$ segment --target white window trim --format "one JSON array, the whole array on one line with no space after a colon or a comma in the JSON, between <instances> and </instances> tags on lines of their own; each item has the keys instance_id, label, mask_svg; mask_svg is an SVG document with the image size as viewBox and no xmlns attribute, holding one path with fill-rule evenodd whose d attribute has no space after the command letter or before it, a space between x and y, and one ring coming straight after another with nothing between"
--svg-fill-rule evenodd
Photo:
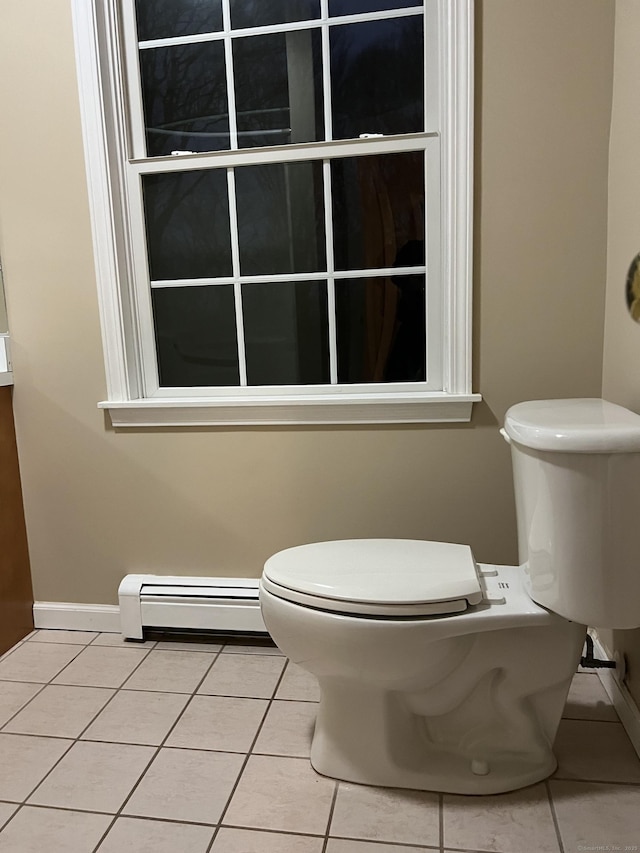
<instances>
[{"instance_id":1,"label":"white window trim","mask_svg":"<svg viewBox=\"0 0 640 853\"><path fill-rule=\"evenodd\" d=\"M292 424L348 424L453 422L470 421L472 404L482 398L471 391L471 323L473 162L473 0L428 0L437 10L440 43L439 64L441 123L441 264L443 317L442 344L443 391L427 391L406 387L336 386L308 389L242 389L242 394L225 393L210 397L145 398L142 394L140 321L135 312L129 227L124 200L125 175L122 166L127 149L127 128L125 124L125 90L113 0L72 0L80 101L108 399L97 405L109 411L114 427Z\"/></svg>"}]
</instances>

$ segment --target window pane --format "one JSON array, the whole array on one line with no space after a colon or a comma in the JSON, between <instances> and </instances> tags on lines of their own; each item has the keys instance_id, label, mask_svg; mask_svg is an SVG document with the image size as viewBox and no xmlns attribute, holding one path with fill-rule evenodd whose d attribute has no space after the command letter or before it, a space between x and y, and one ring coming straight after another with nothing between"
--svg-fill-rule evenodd
<instances>
[{"instance_id":1,"label":"window pane","mask_svg":"<svg viewBox=\"0 0 640 853\"><path fill-rule=\"evenodd\" d=\"M223 41L171 46L140 51L140 64L148 156L168 155L174 150L203 151L226 149L230 148L228 111Z\"/></svg>"},{"instance_id":2,"label":"window pane","mask_svg":"<svg viewBox=\"0 0 640 853\"><path fill-rule=\"evenodd\" d=\"M233 43L234 69L239 147L258 146L316 141L324 138L322 78L321 37L318 31L295 31L291 32L235 39Z\"/></svg>"},{"instance_id":3,"label":"window pane","mask_svg":"<svg viewBox=\"0 0 640 853\"><path fill-rule=\"evenodd\" d=\"M239 381L234 294L232 285L153 289L152 294L155 323L160 385L165 387L182 386L221 386L238 385Z\"/></svg>"},{"instance_id":4,"label":"window pane","mask_svg":"<svg viewBox=\"0 0 640 853\"><path fill-rule=\"evenodd\" d=\"M319 18L319 0L230 0L232 27L237 29Z\"/></svg>"},{"instance_id":5,"label":"window pane","mask_svg":"<svg viewBox=\"0 0 640 853\"><path fill-rule=\"evenodd\" d=\"M242 287L245 342L248 383L254 385L324 384L329 382L328 330L326 282L285 282L281 283L247 284Z\"/></svg>"},{"instance_id":6,"label":"window pane","mask_svg":"<svg viewBox=\"0 0 640 853\"><path fill-rule=\"evenodd\" d=\"M423 30L422 16L410 17L335 26L330 29L331 80L334 138L356 138L365 133L397 134L424 131Z\"/></svg>"},{"instance_id":7,"label":"window pane","mask_svg":"<svg viewBox=\"0 0 640 853\"><path fill-rule=\"evenodd\" d=\"M216 31L222 30L222 0L136 0L136 10L138 37L140 41Z\"/></svg>"},{"instance_id":8,"label":"window pane","mask_svg":"<svg viewBox=\"0 0 640 853\"><path fill-rule=\"evenodd\" d=\"M397 277L344 280L336 282L336 322L338 369L338 382L345 383L424 381L426 372L425 281L423 274Z\"/></svg>"},{"instance_id":9,"label":"window pane","mask_svg":"<svg viewBox=\"0 0 640 853\"><path fill-rule=\"evenodd\" d=\"M143 176L143 190L146 219L148 255L151 279L158 280L230 276L232 269L226 170L200 170L189 172Z\"/></svg>"},{"instance_id":10,"label":"window pane","mask_svg":"<svg viewBox=\"0 0 640 853\"><path fill-rule=\"evenodd\" d=\"M244 167L235 169L241 274L254 275L317 271L325 269L325 242L323 200L322 165L318 162L293 163Z\"/></svg>"},{"instance_id":11,"label":"window pane","mask_svg":"<svg viewBox=\"0 0 640 853\"><path fill-rule=\"evenodd\" d=\"M424 155L420 152L339 159L332 162L332 185L335 264L337 269L389 268L398 265L398 257L408 243L424 240ZM414 265L424 263L423 251L420 258L416 257L407 263Z\"/></svg>"},{"instance_id":12,"label":"window pane","mask_svg":"<svg viewBox=\"0 0 640 853\"><path fill-rule=\"evenodd\" d=\"M329 14L334 17L346 15L393 9L397 9L418 6L422 6L421 0L329 0Z\"/></svg>"}]
</instances>

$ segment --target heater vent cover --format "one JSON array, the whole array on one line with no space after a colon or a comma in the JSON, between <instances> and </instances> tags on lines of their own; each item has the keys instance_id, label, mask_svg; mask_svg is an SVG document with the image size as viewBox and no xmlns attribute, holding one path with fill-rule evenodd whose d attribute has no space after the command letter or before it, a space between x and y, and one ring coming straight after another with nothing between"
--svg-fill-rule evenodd
<instances>
[{"instance_id":1,"label":"heater vent cover","mask_svg":"<svg viewBox=\"0 0 640 853\"><path fill-rule=\"evenodd\" d=\"M121 630L124 637L130 639L143 639L145 628L164 628L235 633L267 634L258 600L258 579L248 578L218 578L147 575L126 575L119 586L119 595Z\"/></svg>"}]
</instances>

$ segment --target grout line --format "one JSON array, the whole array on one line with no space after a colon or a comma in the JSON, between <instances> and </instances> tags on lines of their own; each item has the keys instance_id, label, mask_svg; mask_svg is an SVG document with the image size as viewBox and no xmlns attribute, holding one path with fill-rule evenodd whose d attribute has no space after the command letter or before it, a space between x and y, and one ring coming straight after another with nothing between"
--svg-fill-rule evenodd
<instances>
[{"instance_id":1,"label":"grout line","mask_svg":"<svg viewBox=\"0 0 640 853\"><path fill-rule=\"evenodd\" d=\"M20 804L18 810L12 815L12 819L25 805L30 805L28 801L68 754L74 745L78 743L81 736L88 727L112 700L120 688L100 688L114 690L113 694L101 709L95 713L89 724L82 729L79 735L74 738L65 738L58 735L57 739L69 741L69 746L37 784L24 799ZM59 676L69 665L77 659L84 650L88 647L90 643L83 646L78 644L78 653L58 672L42 687L53 686L76 687L83 689L84 685L54 685L53 680ZM56 736L12 733L24 737L43 737L56 740ZM146 654L127 677L128 678L139 667L146 658ZM24 710L42 691L40 691L20 710ZM79 811L84 811L81 809L75 809ZM4 734L13 734L7 732Z\"/></svg>"},{"instance_id":2,"label":"grout line","mask_svg":"<svg viewBox=\"0 0 640 853\"><path fill-rule=\"evenodd\" d=\"M560 853L564 853L564 847L561 834L551 790L548 778L544 783L548 798L549 805L553 823L558 843Z\"/></svg>"},{"instance_id":3,"label":"grout line","mask_svg":"<svg viewBox=\"0 0 640 853\"><path fill-rule=\"evenodd\" d=\"M43 683L47 685L65 669L83 652L87 645L76 644L50 643L43 643L42 646L49 646L64 645L78 650L76 653L64 666L63 665L49 681L45 682L28 681L27 683ZM7 659L27 642L25 640L7 652L0 663ZM15 679L2 678L0 674L0 681L15 681ZM30 644L30 647L35 646L35 644Z\"/></svg>"},{"instance_id":4,"label":"grout line","mask_svg":"<svg viewBox=\"0 0 640 853\"><path fill-rule=\"evenodd\" d=\"M273 704L276 695L283 680L289 664L288 659L285 659L285 663L276 682L269 700L248 751L242 764L239 772L222 811L219 818L218 823L206 852L210 853L219 831L223 824L225 816L228 810L239 784L249 760L253 753L253 749L259 737L267 717Z\"/></svg>"},{"instance_id":5,"label":"grout line","mask_svg":"<svg viewBox=\"0 0 640 853\"><path fill-rule=\"evenodd\" d=\"M589 722L605 723L614 724L622 724L619 718L615 720L594 718L578 717L564 716L560 719L568 721Z\"/></svg>"},{"instance_id":6,"label":"grout line","mask_svg":"<svg viewBox=\"0 0 640 853\"><path fill-rule=\"evenodd\" d=\"M123 810L145 777L149 769L159 754L166 742L196 695L197 691L204 681L220 655L221 651L218 651L196 685L185 705L172 724L161 741L156 747L149 761L116 812L111 822L107 828L94 849L93 853L97 853L98 849L121 815Z\"/></svg>"},{"instance_id":7,"label":"grout line","mask_svg":"<svg viewBox=\"0 0 640 853\"><path fill-rule=\"evenodd\" d=\"M444 793L438 793L438 814L439 836L439 845L440 853L443 853L445 841L444 836Z\"/></svg>"},{"instance_id":8,"label":"grout line","mask_svg":"<svg viewBox=\"0 0 640 853\"><path fill-rule=\"evenodd\" d=\"M37 805L27 803L30 798L58 766L69 753L73 746L80 742L82 735L87 729L110 703L118 692L122 689L122 685L116 688L99 686L100 689L110 689L114 691L112 695L102 707L93 716L90 721L75 738L67 738L60 736L27 734L2 732L7 735L13 734L25 737L41 737L51 739L69 740L69 746L37 784L19 804L17 809L11 817L11 821L25 805ZM38 696L42 693L45 687L50 686L75 687L82 689L86 687L96 687L97 685L52 684L54 680L63 673L70 664L77 660L84 650L96 640L96 636L87 644L63 644L67 645L77 645L78 651L70 661L50 678L48 682L44 683L41 690L36 693L14 716L14 717L23 710ZM125 683L131 676L143 663L152 647L147 647L145 654L125 678ZM119 648L107 646L97 646L101 648ZM84 811L90 811L76 808L69 810Z\"/></svg>"},{"instance_id":9,"label":"grout line","mask_svg":"<svg viewBox=\"0 0 640 853\"><path fill-rule=\"evenodd\" d=\"M329 842L331 826L340 783L336 780L329 811L323 845L321 853L325 853Z\"/></svg>"},{"instance_id":10,"label":"grout line","mask_svg":"<svg viewBox=\"0 0 640 853\"><path fill-rule=\"evenodd\" d=\"M274 835L283 835L296 837L300 837L322 840L323 836L316 833L312 833L306 832L281 829L276 829L261 827L250 827L243 825L230 824L228 823L223 826L218 826L215 830L228 829L240 830L249 832L262 833ZM208 826L212 826L210 823Z\"/></svg>"},{"instance_id":11,"label":"grout line","mask_svg":"<svg viewBox=\"0 0 640 853\"><path fill-rule=\"evenodd\" d=\"M62 806L54 806L43 804L31 804L27 803L23 805L32 808L45 809L50 811L75 812L79 812L83 814L95 814L107 816L112 818L116 817L125 819L129 818L133 820L144 820L152 822L162 822L162 823L205 827L210 829L214 829L214 824L189 819L179 820L153 816L143 815L114 815L114 812L110 812L97 810L90 810L85 808ZM9 804L16 805L14 802ZM104 841L104 835L101 840Z\"/></svg>"},{"instance_id":12,"label":"grout line","mask_svg":"<svg viewBox=\"0 0 640 853\"><path fill-rule=\"evenodd\" d=\"M40 695L47 685L39 682L16 682L6 681L3 683L27 684L37 684L39 688L33 696L31 697L8 718L4 721L0 727L0 733L6 734L10 733L4 731L5 727L20 713L38 696ZM4 682L0 681L0 684Z\"/></svg>"},{"instance_id":13,"label":"grout line","mask_svg":"<svg viewBox=\"0 0 640 853\"><path fill-rule=\"evenodd\" d=\"M17 809L11 817L11 820L13 820L37 789L52 772L69 752L77 739L59 738L60 739L69 740L69 746L44 776L19 804ZM37 692L14 716L14 717L23 710L38 696L44 691L45 687L52 685L54 679L71 663L76 660L88 645L77 644L77 653L66 665L59 670L46 682L42 685L42 689ZM48 737L44 735L20 735L24 737ZM17 648L27 640L15 647ZM12 734L8 732L2 732L5 734ZM25 682L28 683L38 683L36 682ZM63 644L66 645L74 645L72 644ZM6 725L8 721L3 725Z\"/></svg>"},{"instance_id":14,"label":"grout line","mask_svg":"<svg viewBox=\"0 0 640 853\"><path fill-rule=\"evenodd\" d=\"M640 781L616 781L608 779L598 779L579 777L564 777L556 774L544 781L557 781L575 783L622 786L636 788L640 788Z\"/></svg>"},{"instance_id":15,"label":"grout line","mask_svg":"<svg viewBox=\"0 0 640 853\"><path fill-rule=\"evenodd\" d=\"M12 818L16 814L20 807L18 804L7 801L0 801L0 802L5 803L8 805L15 806L14 810L4 821L0 821L0 834Z\"/></svg>"},{"instance_id":16,"label":"grout line","mask_svg":"<svg viewBox=\"0 0 640 853\"><path fill-rule=\"evenodd\" d=\"M440 853L441 849L438 845L425 845L418 843L399 841L382 840L340 835L332 835L328 840L338 840L353 841L361 844L365 843L369 846L379 846L386 847L390 845L394 848L406 848L412 851L417 849L420 850L433 851L433 853ZM481 851L470 850L459 848L447 848L448 851L460 851L460 853L481 853ZM368 849L365 853L372 853Z\"/></svg>"}]
</instances>

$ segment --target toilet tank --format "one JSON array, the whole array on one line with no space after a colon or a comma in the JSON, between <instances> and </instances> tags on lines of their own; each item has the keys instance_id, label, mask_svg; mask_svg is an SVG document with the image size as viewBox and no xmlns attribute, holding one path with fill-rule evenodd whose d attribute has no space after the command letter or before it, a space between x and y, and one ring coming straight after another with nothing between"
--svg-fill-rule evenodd
<instances>
[{"instance_id":1,"label":"toilet tank","mask_svg":"<svg viewBox=\"0 0 640 853\"><path fill-rule=\"evenodd\" d=\"M533 601L566 618L592 627L633 628L640 626L640 416L600 398L525 402L511 407L506 414L503 434L511 444L518 528L519 560L525 574L525 584Z\"/></svg>"}]
</instances>

